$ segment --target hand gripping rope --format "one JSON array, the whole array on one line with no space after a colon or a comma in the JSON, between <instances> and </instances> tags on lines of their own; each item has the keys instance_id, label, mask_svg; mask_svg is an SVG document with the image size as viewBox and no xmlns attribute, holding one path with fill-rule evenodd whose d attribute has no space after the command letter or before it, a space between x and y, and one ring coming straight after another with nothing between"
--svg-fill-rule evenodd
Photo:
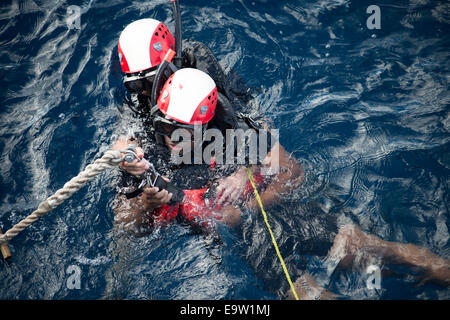
<instances>
[{"instance_id":1,"label":"hand gripping rope","mask_svg":"<svg viewBox=\"0 0 450 320\"><path fill-rule=\"evenodd\" d=\"M137 157L132 150L127 149L125 150L112 150L108 151L100 158L93 163L87 166L84 171L83 171L69 181L53 195L48 198L39 204L38 208L27 217L15 225L4 234L0 234L0 243L2 254L5 259L11 256L9 252L8 254L7 243L22 231L48 212L52 211L66 200L72 197L72 195L83 187L87 183L106 169L118 166L120 162L124 161L131 162ZM121 153L125 153L125 156L121 157Z\"/></svg>"},{"instance_id":2,"label":"hand gripping rope","mask_svg":"<svg viewBox=\"0 0 450 320\"><path fill-rule=\"evenodd\" d=\"M261 199L257 190L254 178L252 172L251 168L247 168L247 172L249 180L250 181L254 191L255 196L260 207L264 218L265 223L268 229L271 239L276 251L278 257L280 261L286 277L296 300L299 300L299 298L292 282L286 266L279 250L277 243L270 226L267 215L264 209Z\"/></svg>"}]
</instances>

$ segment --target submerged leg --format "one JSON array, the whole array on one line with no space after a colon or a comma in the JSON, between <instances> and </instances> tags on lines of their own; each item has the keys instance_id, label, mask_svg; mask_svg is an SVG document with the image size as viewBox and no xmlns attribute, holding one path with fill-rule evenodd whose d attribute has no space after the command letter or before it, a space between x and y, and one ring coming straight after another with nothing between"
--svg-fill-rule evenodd
<instances>
[{"instance_id":1,"label":"submerged leg","mask_svg":"<svg viewBox=\"0 0 450 320\"><path fill-rule=\"evenodd\" d=\"M340 261L339 265L345 267L350 267L355 257L363 251L381 255L385 262L395 264L406 264L417 268L425 273L425 281L432 281L445 286L450 286L450 261L440 257L433 253L428 249L411 244L405 244L394 242L385 241L374 235L366 234L357 227L353 225L346 225L341 227L336 237L328 255L331 258Z\"/></svg>"},{"instance_id":2,"label":"submerged leg","mask_svg":"<svg viewBox=\"0 0 450 320\"><path fill-rule=\"evenodd\" d=\"M293 285L298 296L300 300L331 300L337 298L334 294L321 287L317 284L312 276L308 274L304 274L295 281ZM295 297L290 288L286 294L286 298L289 300L295 300Z\"/></svg>"}]
</instances>

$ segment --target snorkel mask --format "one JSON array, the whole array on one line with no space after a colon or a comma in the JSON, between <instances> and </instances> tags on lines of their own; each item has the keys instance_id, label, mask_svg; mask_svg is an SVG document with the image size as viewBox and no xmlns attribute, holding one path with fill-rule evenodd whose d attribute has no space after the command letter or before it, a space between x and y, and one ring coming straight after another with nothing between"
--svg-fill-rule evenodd
<instances>
[{"instance_id":1,"label":"snorkel mask","mask_svg":"<svg viewBox=\"0 0 450 320\"><path fill-rule=\"evenodd\" d=\"M123 77L123 81L124 85L131 94L141 94L146 93L146 95L151 96L152 89L156 73L156 67L152 67L152 68L139 72L131 74L127 74Z\"/></svg>"}]
</instances>

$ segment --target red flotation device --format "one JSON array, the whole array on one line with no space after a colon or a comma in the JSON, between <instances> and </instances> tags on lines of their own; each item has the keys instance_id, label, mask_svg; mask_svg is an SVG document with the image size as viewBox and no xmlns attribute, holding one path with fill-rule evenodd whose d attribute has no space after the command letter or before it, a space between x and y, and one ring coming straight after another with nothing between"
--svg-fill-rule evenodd
<instances>
[{"instance_id":1,"label":"red flotation device","mask_svg":"<svg viewBox=\"0 0 450 320\"><path fill-rule=\"evenodd\" d=\"M209 199L205 198L205 194L209 188L205 188L200 189L184 190L183 191L185 195L182 203L177 203L174 205L165 204L155 210L153 214L153 221L157 224L174 220L180 211L180 214L189 221L200 225L201 226L208 227L215 220L220 221L222 218L220 214L221 207L216 203L215 199ZM248 182L241 195L242 200L247 200L249 196L253 193L253 188L250 182ZM254 175L255 181L258 185L263 185L263 176L259 173Z\"/></svg>"}]
</instances>

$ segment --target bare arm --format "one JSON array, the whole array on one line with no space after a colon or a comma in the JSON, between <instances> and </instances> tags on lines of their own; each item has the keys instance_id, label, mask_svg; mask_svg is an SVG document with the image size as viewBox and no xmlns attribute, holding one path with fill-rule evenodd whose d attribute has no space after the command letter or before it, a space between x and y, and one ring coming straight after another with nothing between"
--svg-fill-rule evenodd
<instances>
[{"instance_id":1,"label":"bare arm","mask_svg":"<svg viewBox=\"0 0 450 320\"><path fill-rule=\"evenodd\" d=\"M115 215L114 219L118 227L125 231L139 235L143 233L145 234L145 230L152 225L152 215L155 210L171 200L172 194L165 190L160 190L156 187L147 187L141 195L131 199L127 199L125 195L117 194L114 201L113 210Z\"/></svg>"},{"instance_id":2,"label":"bare arm","mask_svg":"<svg viewBox=\"0 0 450 320\"><path fill-rule=\"evenodd\" d=\"M138 235L143 233L144 226L147 225L147 227L150 223L149 216L145 211L141 196L131 199L127 199L125 195L116 194L114 201L113 208L114 216L114 221L117 228L124 231Z\"/></svg>"},{"instance_id":3,"label":"bare arm","mask_svg":"<svg viewBox=\"0 0 450 320\"><path fill-rule=\"evenodd\" d=\"M279 172L273 178L271 183L263 192L259 193L263 206L268 207L277 201L287 193L294 189L299 187L303 184L304 178L304 172L300 165L294 157L290 156L282 146L277 142L262 163L263 169L268 169L276 160L279 166ZM222 200L220 203L225 205L221 211L223 216L222 222L234 227L241 223L241 210L231 202ZM247 171L245 167L241 167L236 173L231 176L226 178L222 181L221 188L216 195L220 197L222 191L227 186L231 186L235 183L238 187L233 189L238 191L239 196L242 190L239 186L247 184L248 180ZM245 205L248 209L255 210L259 209L259 204L256 197L252 197ZM262 166L253 166L251 170L259 170ZM233 191L229 194L233 195Z\"/></svg>"}]
</instances>

